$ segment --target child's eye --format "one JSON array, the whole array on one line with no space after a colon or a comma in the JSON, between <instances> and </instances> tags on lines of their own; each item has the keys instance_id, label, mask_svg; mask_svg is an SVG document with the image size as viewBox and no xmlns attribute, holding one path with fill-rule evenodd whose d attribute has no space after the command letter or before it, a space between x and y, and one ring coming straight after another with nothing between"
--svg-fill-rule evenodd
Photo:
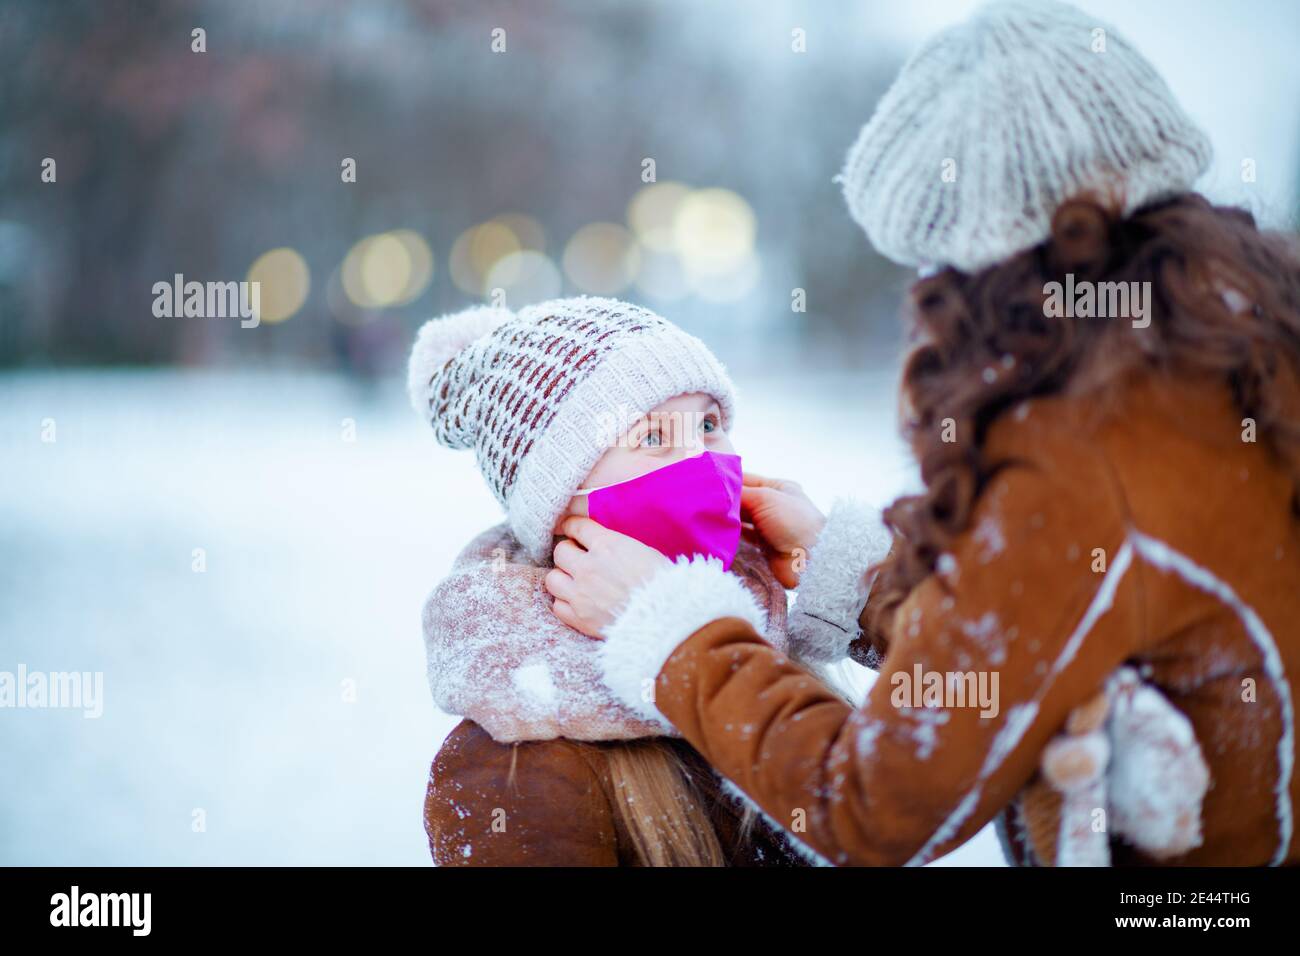
<instances>
[{"instance_id":1,"label":"child's eye","mask_svg":"<svg viewBox=\"0 0 1300 956\"><path fill-rule=\"evenodd\" d=\"M706 434L710 433L716 430L720 427L720 423L715 415L709 414L703 419L701 426L701 430Z\"/></svg>"},{"instance_id":2,"label":"child's eye","mask_svg":"<svg viewBox=\"0 0 1300 956\"><path fill-rule=\"evenodd\" d=\"M642 447L653 448L662 446L662 438L661 434L658 430L654 430L647 433L642 439L640 443Z\"/></svg>"}]
</instances>

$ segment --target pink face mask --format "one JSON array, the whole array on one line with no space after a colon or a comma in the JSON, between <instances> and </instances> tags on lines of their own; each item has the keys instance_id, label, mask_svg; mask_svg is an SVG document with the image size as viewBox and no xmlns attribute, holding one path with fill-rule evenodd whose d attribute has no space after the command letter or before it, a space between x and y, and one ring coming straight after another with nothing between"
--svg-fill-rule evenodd
<instances>
[{"instance_id":1,"label":"pink face mask","mask_svg":"<svg viewBox=\"0 0 1300 956\"><path fill-rule=\"evenodd\" d=\"M725 568L729 568L738 549L741 531L740 508L742 484L741 458L737 455L706 452L629 480L588 491L588 515L603 526L633 537L671 558L699 554L720 558Z\"/></svg>"}]
</instances>

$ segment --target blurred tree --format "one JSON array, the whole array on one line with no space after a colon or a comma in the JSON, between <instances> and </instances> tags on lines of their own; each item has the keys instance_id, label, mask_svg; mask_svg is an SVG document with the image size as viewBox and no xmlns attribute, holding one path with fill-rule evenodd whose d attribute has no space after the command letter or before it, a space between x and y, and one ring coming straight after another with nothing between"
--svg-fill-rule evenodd
<instances>
[{"instance_id":1,"label":"blurred tree","mask_svg":"<svg viewBox=\"0 0 1300 956\"><path fill-rule=\"evenodd\" d=\"M798 343L817 328L859 334L873 324L890 339L900 273L873 254L846 214L831 176L898 62L862 22L822 7L752 9L748 4L503 3L319 0L272 4L199 0L144 4L123 0L11 1L0 7L0 56L6 64L0 99L0 218L25 237L23 260L0 261L0 362L49 361L142 362L294 359L378 375L398 361L408 331L424 315L465 305L466 296L445 275L448 251L463 229L501 212L525 212L545 224L550 255L557 260L567 238L589 221L622 219L647 157L655 158L659 178L733 189L756 210L763 277L755 294L733 305L687 300L665 310L688 325L750 328ZM230 319L156 319L151 286L178 273L198 281L242 280L256 257L280 245L297 249L311 269L310 295L291 320L248 333ZM376 317L329 293L332 275L361 236L398 227L415 228L433 247L439 273L429 292L377 319L392 331L358 332ZM794 287L807 289L808 313L790 311ZM58 183L40 182L41 161L57 160ZM808 32L808 53L791 50L793 26ZM339 178L343 157L356 159L357 182ZM206 53L191 50L191 30L206 30ZM505 29L506 53L489 46L496 28Z\"/></svg>"}]
</instances>

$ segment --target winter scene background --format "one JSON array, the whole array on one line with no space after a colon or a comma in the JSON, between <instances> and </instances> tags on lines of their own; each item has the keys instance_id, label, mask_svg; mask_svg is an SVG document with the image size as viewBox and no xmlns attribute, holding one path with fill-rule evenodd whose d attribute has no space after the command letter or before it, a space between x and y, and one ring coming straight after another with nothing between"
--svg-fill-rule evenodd
<instances>
[{"instance_id":1,"label":"winter scene background","mask_svg":"<svg viewBox=\"0 0 1300 956\"><path fill-rule=\"evenodd\" d=\"M14 0L0 8L0 672L102 672L102 715L36 707L0 709L0 864L428 864L420 807L431 758L456 720L430 703L419 623L421 602L465 542L501 517L469 454L442 450L406 404L402 363L418 323L505 289L509 306L585 291L642 301L705 339L731 368L741 391L735 443L750 470L797 479L824 508L844 494L884 505L917 480L895 429L900 300L911 276L877 256L848 217L833 181L846 150L900 63L925 35L968 14L975 2L445 3L432 0L174 0L168 3ZM1093 0L1080 5L1117 26L1153 60L1217 149L1205 191L1285 230L1300 224L1300 7L1288 0L1249 3ZM187 280L262 282L261 321L156 316L153 286L180 274ZM989 828L941 863L1000 865L1003 857ZM792 310L792 289L805 290L807 311ZM792 30L804 31L806 52L792 50Z\"/></svg>"}]
</instances>

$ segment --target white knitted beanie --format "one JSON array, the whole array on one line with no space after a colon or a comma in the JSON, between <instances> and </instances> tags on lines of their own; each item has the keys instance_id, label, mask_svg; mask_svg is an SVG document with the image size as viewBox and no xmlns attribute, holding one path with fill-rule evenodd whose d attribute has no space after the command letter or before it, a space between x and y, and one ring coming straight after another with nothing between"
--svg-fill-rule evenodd
<instances>
[{"instance_id":1,"label":"white knitted beanie","mask_svg":"<svg viewBox=\"0 0 1300 956\"><path fill-rule=\"evenodd\" d=\"M719 401L724 429L734 418L734 388L723 366L702 342L646 309L617 300L581 297L542 302L515 313L500 308L480 307L424 323L409 358L408 388L413 407L432 424L439 443L451 448L474 448L482 475L506 510L511 530L536 561L550 553L554 525L597 461L636 420L666 400L684 393L705 393Z\"/></svg>"},{"instance_id":2,"label":"white knitted beanie","mask_svg":"<svg viewBox=\"0 0 1300 956\"><path fill-rule=\"evenodd\" d=\"M969 273L1047 240L1053 213L1062 202L1087 191L1122 197L1125 214L1166 195L1188 190L1209 165L1211 150L1207 137L1184 113L1154 68L1109 25L1057 0L1011 1L984 6L972 18L931 38L904 67L849 152L841 181L850 212L882 255L911 266L952 266Z\"/></svg>"}]
</instances>

